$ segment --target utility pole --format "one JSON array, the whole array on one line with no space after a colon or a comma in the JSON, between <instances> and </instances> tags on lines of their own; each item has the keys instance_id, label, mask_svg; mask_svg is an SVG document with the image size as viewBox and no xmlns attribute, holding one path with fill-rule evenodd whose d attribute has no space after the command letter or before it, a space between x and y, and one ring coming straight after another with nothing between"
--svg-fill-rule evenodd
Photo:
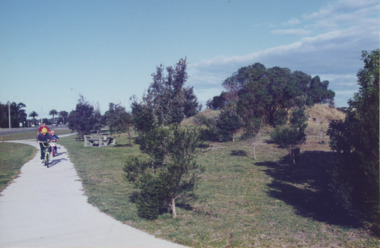
<instances>
[{"instance_id":1,"label":"utility pole","mask_svg":"<svg viewBox=\"0 0 380 248\"><path fill-rule=\"evenodd\" d=\"M11 120L10 105L10 101L8 101L8 110L9 124L9 129L11 129Z\"/></svg>"}]
</instances>

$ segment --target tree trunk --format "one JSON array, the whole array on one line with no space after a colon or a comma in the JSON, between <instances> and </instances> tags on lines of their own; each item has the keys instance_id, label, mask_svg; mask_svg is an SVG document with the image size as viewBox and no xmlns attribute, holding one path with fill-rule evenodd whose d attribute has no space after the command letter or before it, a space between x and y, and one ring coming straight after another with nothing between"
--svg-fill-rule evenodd
<instances>
[{"instance_id":1,"label":"tree trunk","mask_svg":"<svg viewBox=\"0 0 380 248\"><path fill-rule=\"evenodd\" d=\"M130 132L130 128L128 124L127 128L128 128L129 144L131 148L132 147L131 138Z\"/></svg>"},{"instance_id":2,"label":"tree trunk","mask_svg":"<svg viewBox=\"0 0 380 248\"><path fill-rule=\"evenodd\" d=\"M292 148L288 148L288 154L290 158L293 165L296 165L296 157L295 153L294 153Z\"/></svg>"},{"instance_id":3,"label":"tree trunk","mask_svg":"<svg viewBox=\"0 0 380 248\"><path fill-rule=\"evenodd\" d=\"M255 142L253 142L253 150L254 156L254 160L256 160L256 155Z\"/></svg>"},{"instance_id":4,"label":"tree trunk","mask_svg":"<svg viewBox=\"0 0 380 248\"><path fill-rule=\"evenodd\" d=\"M176 216L176 208L175 197L173 197L171 198L171 202L170 206L172 211L172 217L175 218L176 218L177 214Z\"/></svg>"}]
</instances>

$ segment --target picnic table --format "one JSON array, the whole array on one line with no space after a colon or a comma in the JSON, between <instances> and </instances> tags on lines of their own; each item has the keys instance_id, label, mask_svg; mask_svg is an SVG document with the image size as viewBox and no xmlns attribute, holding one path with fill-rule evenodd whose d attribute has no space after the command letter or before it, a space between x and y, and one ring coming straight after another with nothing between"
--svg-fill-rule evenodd
<instances>
[{"instance_id":1,"label":"picnic table","mask_svg":"<svg viewBox=\"0 0 380 248\"><path fill-rule=\"evenodd\" d=\"M84 138L84 147L99 147L115 145L116 143L116 138L111 136L107 134L104 134L100 135L85 135Z\"/></svg>"}]
</instances>

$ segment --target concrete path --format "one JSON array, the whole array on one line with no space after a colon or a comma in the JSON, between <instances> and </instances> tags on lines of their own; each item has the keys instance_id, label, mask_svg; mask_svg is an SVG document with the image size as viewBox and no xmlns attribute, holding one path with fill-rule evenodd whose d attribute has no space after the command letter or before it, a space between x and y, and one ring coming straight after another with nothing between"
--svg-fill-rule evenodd
<instances>
[{"instance_id":1,"label":"concrete path","mask_svg":"<svg viewBox=\"0 0 380 248\"><path fill-rule=\"evenodd\" d=\"M101 212L93 206L87 203L87 197L83 194L81 182L73 165L68 158L66 149L60 145L59 154L53 159L51 168L47 168L40 162L40 152L22 167L20 176L0 194L0 247L29 247L58 248L95 247L116 248L121 247L126 248L163 247L167 248L184 247L155 237L124 224ZM31 145L38 147L36 141L14 141Z\"/></svg>"}]
</instances>

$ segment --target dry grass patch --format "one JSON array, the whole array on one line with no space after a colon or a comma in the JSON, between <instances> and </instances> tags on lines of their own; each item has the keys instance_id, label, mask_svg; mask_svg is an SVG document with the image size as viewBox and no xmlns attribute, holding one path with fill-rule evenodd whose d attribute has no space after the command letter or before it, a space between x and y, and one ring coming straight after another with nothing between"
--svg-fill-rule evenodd
<instances>
[{"instance_id":1,"label":"dry grass patch","mask_svg":"<svg viewBox=\"0 0 380 248\"><path fill-rule=\"evenodd\" d=\"M337 108L332 108L324 104L316 104L312 107L307 109L306 112L309 116L308 125L306 132L310 134L318 134L321 132L326 133L329 125L332 120L344 120L345 118L345 113L336 109Z\"/></svg>"}]
</instances>

